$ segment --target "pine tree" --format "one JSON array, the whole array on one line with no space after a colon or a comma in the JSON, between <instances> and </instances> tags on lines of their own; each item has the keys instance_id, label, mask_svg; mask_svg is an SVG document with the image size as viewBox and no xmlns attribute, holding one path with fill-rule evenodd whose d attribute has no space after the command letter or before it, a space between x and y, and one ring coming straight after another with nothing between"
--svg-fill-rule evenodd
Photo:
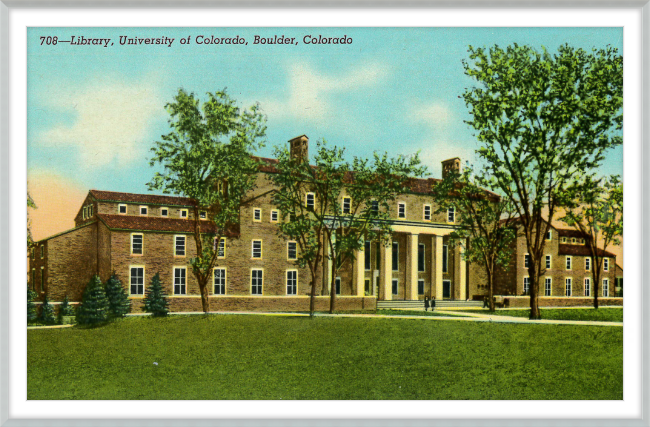
<instances>
[{"instance_id":1,"label":"pine tree","mask_svg":"<svg viewBox=\"0 0 650 427\"><path fill-rule=\"evenodd\" d=\"M144 301L145 311L153 314L153 316L166 316L168 312L166 297L161 285L159 275L157 272L153 277Z\"/></svg>"},{"instance_id":2,"label":"pine tree","mask_svg":"<svg viewBox=\"0 0 650 427\"><path fill-rule=\"evenodd\" d=\"M105 290L109 305L109 317L116 318L124 317L124 315L130 311L130 302L127 294L116 274L114 272L113 274L106 283Z\"/></svg>"},{"instance_id":3,"label":"pine tree","mask_svg":"<svg viewBox=\"0 0 650 427\"><path fill-rule=\"evenodd\" d=\"M44 298L39 319L42 323L47 324L55 324L55 319L54 310L52 306L49 302L47 295L45 295Z\"/></svg>"},{"instance_id":4,"label":"pine tree","mask_svg":"<svg viewBox=\"0 0 650 427\"><path fill-rule=\"evenodd\" d=\"M58 319L59 323L62 323L62 318L66 316L74 316L74 312L72 307L69 303L69 300L66 294L64 298L64 299L59 309L58 315Z\"/></svg>"},{"instance_id":5,"label":"pine tree","mask_svg":"<svg viewBox=\"0 0 650 427\"><path fill-rule=\"evenodd\" d=\"M77 322L80 324L84 324L91 325L106 322L108 319L108 300L105 293L103 285L98 275L95 275L90 281L83 294L83 297L81 305L77 311Z\"/></svg>"},{"instance_id":6,"label":"pine tree","mask_svg":"<svg viewBox=\"0 0 650 427\"><path fill-rule=\"evenodd\" d=\"M37 294L28 286L27 291L27 319L28 323L33 322L38 318L36 307L33 301L37 298Z\"/></svg>"}]
</instances>

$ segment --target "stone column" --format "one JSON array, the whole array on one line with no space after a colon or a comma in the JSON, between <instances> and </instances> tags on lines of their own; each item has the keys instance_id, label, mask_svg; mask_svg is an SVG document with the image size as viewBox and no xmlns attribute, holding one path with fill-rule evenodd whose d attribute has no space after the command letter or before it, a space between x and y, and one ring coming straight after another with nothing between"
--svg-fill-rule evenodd
<instances>
[{"instance_id":1,"label":"stone column","mask_svg":"<svg viewBox=\"0 0 650 427\"><path fill-rule=\"evenodd\" d=\"M392 259L391 255L392 247L392 241L389 241L386 246L380 245L381 255L380 264L381 262L380 281L381 287L383 291L383 296L384 300L392 300Z\"/></svg>"},{"instance_id":2,"label":"stone column","mask_svg":"<svg viewBox=\"0 0 650 427\"><path fill-rule=\"evenodd\" d=\"M455 282L458 286L458 290L459 300L463 301L467 299L466 294L466 262L463 257L464 249L463 245L458 245L455 251Z\"/></svg>"},{"instance_id":3,"label":"stone column","mask_svg":"<svg viewBox=\"0 0 650 427\"><path fill-rule=\"evenodd\" d=\"M405 295L405 299L410 300L417 300L418 298L417 286L418 278L418 234L410 233L412 234L407 235L406 277L406 287L407 295Z\"/></svg>"},{"instance_id":4,"label":"stone column","mask_svg":"<svg viewBox=\"0 0 650 427\"><path fill-rule=\"evenodd\" d=\"M443 300L443 236L435 235L432 238L432 245L435 249L434 254L435 252L435 263L432 263L434 270L432 277L435 277L435 295L434 295L437 300Z\"/></svg>"},{"instance_id":5,"label":"stone column","mask_svg":"<svg viewBox=\"0 0 650 427\"><path fill-rule=\"evenodd\" d=\"M354 280L356 288L356 295L362 297L364 296L364 292L365 266L365 250L359 250L355 252L354 269Z\"/></svg>"}]
</instances>

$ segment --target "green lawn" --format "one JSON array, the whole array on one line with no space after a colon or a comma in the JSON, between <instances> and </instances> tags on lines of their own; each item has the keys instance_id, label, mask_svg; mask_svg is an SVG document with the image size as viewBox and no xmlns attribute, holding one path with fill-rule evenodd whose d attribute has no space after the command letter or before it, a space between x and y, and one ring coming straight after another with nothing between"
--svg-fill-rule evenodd
<instances>
[{"instance_id":1,"label":"green lawn","mask_svg":"<svg viewBox=\"0 0 650 427\"><path fill-rule=\"evenodd\" d=\"M595 321L602 321L623 322L623 308L599 308L598 310L591 308L550 309L548 308L541 308L542 319L557 320L572 320ZM463 310L466 312L471 312L485 314L491 314L507 316L522 317L529 317L530 309L511 309L503 310L497 309L494 313L486 310Z\"/></svg>"},{"instance_id":2,"label":"green lawn","mask_svg":"<svg viewBox=\"0 0 650 427\"><path fill-rule=\"evenodd\" d=\"M376 315L401 316L427 316L450 317L463 317L462 315L453 313L448 313L444 311L426 311L404 310L381 309L376 311Z\"/></svg>"},{"instance_id":3,"label":"green lawn","mask_svg":"<svg viewBox=\"0 0 650 427\"><path fill-rule=\"evenodd\" d=\"M406 319L305 317L282 317L239 315L177 316L166 318L132 317L95 329L72 328L28 330L28 399L439 399L592 399L619 400L623 398L622 328L586 326L510 324L496 324Z\"/></svg>"}]
</instances>

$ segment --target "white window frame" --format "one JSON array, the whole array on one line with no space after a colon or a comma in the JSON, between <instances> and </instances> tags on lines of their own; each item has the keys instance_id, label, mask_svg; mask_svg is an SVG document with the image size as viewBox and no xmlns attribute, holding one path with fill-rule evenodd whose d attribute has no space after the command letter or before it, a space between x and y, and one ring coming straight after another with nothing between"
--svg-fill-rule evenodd
<instances>
[{"instance_id":1,"label":"white window frame","mask_svg":"<svg viewBox=\"0 0 650 427\"><path fill-rule=\"evenodd\" d=\"M529 268L530 260L530 254L526 253L524 255L524 268Z\"/></svg>"},{"instance_id":2,"label":"white window frame","mask_svg":"<svg viewBox=\"0 0 650 427\"><path fill-rule=\"evenodd\" d=\"M40 258L43 259L44 259L44 245L42 242L40 245Z\"/></svg>"},{"instance_id":3,"label":"white window frame","mask_svg":"<svg viewBox=\"0 0 650 427\"><path fill-rule=\"evenodd\" d=\"M217 257L218 259L222 259L226 258L226 247L227 247L226 243L226 239L225 237L221 237L218 245L216 236L214 239L214 243L213 250L217 251ZM221 249L223 249L223 254L220 254Z\"/></svg>"},{"instance_id":4,"label":"white window frame","mask_svg":"<svg viewBox=\"0 0 650 427\"><path fill-rule=\"evenodd\" d=\"M126 204L118 204L118 214L121 215L127 215L128 213L128 208ZM121 212L121 208L124 207L124 212Z\"/></svg>"},{"instance_id":5,"label":"white window frame","mask_svg":"<svg viewBox=\"0 0 650 427\"><path fill-rule=\"evenodd\" d=\"M346 196L342 198L342 202L341 211L343 214L350 214L351 212L351 198ZM347 202L347 208L346 206L346 200Z\"/></svg>"},{"instance_id":6,"label":"white window frame","mask_svg":"<svg viewBox=\"0 0 650 427\"><path fill-rule=\"evenodd\" d=\"M132 256L143 256L144 254L144 234L142 233L131 233L131 251L130 251ZM141 253L135 253L134 250L134 237L136 236L140 236L141 238L140 247L141 245L140 252Z\"/></svg>"},{"instance_id":7,"label":"white window frame","mask_svg":"<svg viewBox=\"0 0 650 427\"><path fill-rule=\"evenodd\" d=\"M148 206L146 205L140 205L138 211L140 216L148 216ZM145 212L143 215L142 211L144 208Z\"/></svg>"},{"instance_id":8,"label":"white window frame","mask_svg":"<svg viewBox=\"0 0 650 427\"><path fill-rule=\"evenodd\" d=\"M308 196L311 196L312 200L312 204L311 208L314 209L315 209L315 193L311 192L307 192L305 196L305 207L309 209L310 207L310 197Z\"/></svg>"},{"instance_id":9,"label":"white window frame","mask_svg":"<svg viewBox=\"0 0 650 427\"><path fill-rule=\"evenodd\" d=\"M173 295L187 295L187 268L184 266L174 266L172 270L173 291ZM179 270L183 270L185 274L181 277L184 279L184 283L179 283L178 285L180 289L182 291L184 286L184 292L176 292L176 285L177 287L176 278L176 271Z\"/></svg>"},{"instance_id":10,"label":"white window frame","mask_svg":"<svg viewBox=\"0 0 650 427\"><path fill-rule=\"evenodd\" d=\"M286 295L297 295L298 285L298 270L294 269L288 269L285 273L285 287ZM295 283L293 283L293 292L290 293L289 290L290 282L289 284L290 280L289 274L292 273L296 276L292 279Z\"/></svg>"},{"instance_id":11,"label":"white window frame","mask_svg":"<svg viewBox=\"0 0 650 427\"><path fill-rule=\"evenodd\" d=\"M187 251L187 239L185 235L174 235L173 244L173 251L174 257L186 257ZM178 238L183 238L183 254L178 254L177 251L177 244Z\"/></svg>"},{"instance_id":12,"label":"white window frame","mask_svg":"<svg viewBox=\"0 0 650 427\"><path fill-rule=\"evenodd\" d=\"M84 206L82 209L82 218L84 221L87 217L87 206Z\"/></svg>"},{"instance_id":13,"label":"white window frame","mask_svg":"<svg viewBox=\"0 0 650 427\"><path fill-rule=\"evenodd\" d=\"M45 284L44 267L40 267L40 288L40 292L45 292L44 286Z\"/></svg>"},{"instance_id":14,"label":"white window frame","mask_svg":"<svg viewBox=\"0 0 650 427\"><path fill-rule=\"evenodd\" d=\"M590 257L586 257L585 260L585 271L591 271L591 259Z\"/></svg>"},{"instance_id":15,"label":"white window frame","mask_svg":"<svg viewBox=\"0 0 650 427\"><path fill-rule=\"evenodd\" d=\"M337 276L335 279L334 286L334 288L336 295L341 295L341 291L342 285L341 277Z\"/></svg>"},{"instance_id":16,"label":"white window frame","mask_svg":"<svg viewBox=\"0 0 650 427\"><path fill-rule=\"evenodd\" d=\"M603 271L608 272L609 270L609 258L605 257L604 259L603 257Z\"/></svg>"},{"instance_id":17,"label":"white window frame","mask_svg":"<svg viewBox=\"0 0 650 427\"><path fill-rule=\"evenodd\" d=\"M423 205L423 221L431 221L432 216L431 215L431 206L430 204L427 204ZM427 211L428 209L428 213Z\"/></svg>"},{"instance_id":18,"label":"white window frame","mask_svg":"<svg viewBox=\"0 0 650 427\"><path fill-rule=\"evenodd\" d=\"M548 230L546 238L546 241L551 241L552 239L552 230Z\"/></svg>"},{"instance_id":19,"label":"white window frame","mask_svg":"<svg viewBox=\"0 0 650 427\"><path fill-rule=\"evenodd\" d=\"M262 209L260 208L254 208L253 211L253 222L261 222L262 220Z\"/></svg>"},{"instance_id":20,"label":"white window frame","mask_svg":"<svg viewBox=\"0 0 650 427\"><path fill-rule=\"evenodd\" d=\"M273 223L277 223L279 219L279 211L277 210L271 210L270 213L270 222ZM274 216L275 214L275 218L274 220Z\"/></svg>"},{"instance_id":21,"label":"white window frame","mask_svg":"<svg viewBox=\"0 0 650 427\"><path fill-rule=\"evenodd\" d=\"M227 268L225 267L220 267L218 266L213 268L212 283L212 294L215 295L225 295L227 291ZM223 276L222 278L220 274L220 279L224 280L222 284L223 288L223 292L221 293L217 293L215 292L216 284L216 271L218 270L223 271Z\"/></svg>"},{"instance_id":22,"label":"white window frame","mask_svg":"<svg viewBox=\"0 0 650 427\"><path fill-rule=\"evenodd\" d=\"M264 295L264 269L262 268L253 268L251 269L250 280L250 294L253 295ZM262 283L257 286L261 289L261 292L255 293L253 293L253 272L261 272L261 279L260 278L256 278L257 280L261 280L261 282Z\"/></svg>"},{"instance_id":23,"label":"white window frame","mask_svg":"<svg viewBox=\"0 0 650 427\"><path fill-rule=\"evenodd\" d=\"M544 287L545 285L544 294L546 296L552 296L552 277L545 277Z\"/></svg>"},{"instance_id":24,"label":"white window frame","mask_svg":"<svg viewBox=\"0 0 650 427\"><path fill-rule=\"evenodd\" d=\"M261 239L252 239L251 244L251 259L263 259L263 244ZM255 257L255 242L259 242L259 257Z\"/></svg>"},{"instance_id":25,"label":"white window frame","mask_svg":"<svg viewBox=\"0 0 650 427\"><path fill-rule=\"evenodd\" d=\"M571 297L572 295L572 278L570 277L565 277L565 291L564 295L567 297ZM568 296L567 294L568 292Z\"/></svg>"},{"instance_id":26,"label":"white window frame","mask_svg":"<svg viewBox=\"0 0 650 427\"><path fill-rule=\"evenodd\" d=\"M591 296L591 278L587 277L585 277L583 282L584 296L589 297Z\"/></svg>"},{"instance_id":27,"label":"white window frame","mask_svg":"<svg viewBox=\"0 0 650 427\"><path fill-rule=\"evenodd\" d=\"M566 256L565 261L566 272L567 271L571 271L572 269L572 257L570 256Z\"/></svg>"},{"instance_id":28,"label":"white window frame","mask_svg":"<svg viewBox=\"0 0 650 427\"><path fill-rule=\"evenodd\" d=\"M287 244L287 260L293 261L297 260L298 256L297 255L298 249L297 242L295 241L288 241ZM295 257L293 258L290 257L290 246L291 244L295 245Z\"/></svg>"},{"instance_id":29,"label":"white window frame","mask_svg":"<svg viewBox=\"0 0 650 427\"><path fill-rule=\"evenodd\" d=\"M169 208L165 207L160 207L160 213L161 217L168 217L169 215ZM165 211L167 212L164 212Z\"/></svg>"},{"instance_id":30,"label":"white window frame","mask_svg":"<svg viewBox=\"0 0 650 427\"><path fill-rule=\"evenodd\" d=\"M602 296L605 297L609 297L609 279L607 278L603 278L602 281Z\"/></svg>"},{"instance_id":31,"label":"white window frame","mask_svg":"<svg viewBox=\"0 0 650 427\"><path fill-rule=\"evenodd\" d=\"M199 219L202 220L207 220L207 211L203 210L201 211L199 211Z\"/></svg>"},{"instance_id":32,"label":"white window frame","mask_svg":"<svg viewBox=\"0 0 650 427\"><path fill-rule=\"evenodd\" d=\"M545 261L546 269L551 269L552 267L552 256L547 254L545 257Z\"/></svg>"},{"instance_id":33,"label":"white window frame","mask_svg":"<svg viewBox=\"0 0 650 427\"><path fill-rule=\"evenodd\" d=\"M448 206L447 217L447 223L455 223L455 207L453 206L449 207Z\"/></svg>"},{"instance_id":34,"label":"white window frame","mask_svg":"<svg viewBox=\"0 0 650 427\"><path fill-rule=\"evenodd\" d=\"M530 277L528 276L524 276L523 279L523 293L529 295L530 295Z\"/></svg>"},{"instance_id":35,"label":"white window frame","mask_svg":"<svg viewBox=\"0 0 650 427\"><path fill-rule=\"evenodd\" d=\"M566 237L562 237L562 243L566 243L567 242L567 238Z\"/></svg>"},{"instance_id":36,"label":"white window frame","mask_svg":"<svg viewBox=\"0 0 650 427\"><path fill-rule=\"evenodd\" d=\"M144 265L129 265L129 296L145 296L146 274L146 269ZM134 285L133 280L132 269L142 268L142 293L133 293L132 290ZM139 284L135 284L135 286L139 286Z\"/></svg>"},{"instance_id":37,"label":"white window frame","mask_svg":"<svg viewBox=\"0 0 650 427\"><path fill-rule=\"evenodd\" d=\"M188 213L188 209L179 209L179 218L184 219L188 219L189 217ZM184 217L183 215L184 213Z\"/></svg>"},{"instance_id":38,"label":"white window frame","mask_svg":"<svg viewBox=\"0 0 650 427\"><path fill-rule=\"evenodd\" d=\"M397 210L398 218L402 218L405 219L406 217L406 203L404 202L398 202Z\"/></svg>"}]
</instances>

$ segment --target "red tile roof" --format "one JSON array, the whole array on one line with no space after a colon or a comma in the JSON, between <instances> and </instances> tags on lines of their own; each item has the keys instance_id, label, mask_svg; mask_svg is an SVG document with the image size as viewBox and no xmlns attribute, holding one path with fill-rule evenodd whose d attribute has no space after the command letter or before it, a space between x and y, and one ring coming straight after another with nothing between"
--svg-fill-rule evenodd
<instances>
[{"instance_id":1,"label":"red tile roof","mask_svg":"<svg viewBox=\"0 0 650 427\"><path fill-rule=\"evenodd\" d=\"M149 231L167 232L190 233L194 233L194 221L186 219L175 219L169 218L126 215L97 214L101 221L111 230L126 230ZM214 233L216 229L213 223L209 221L201 221L201 231L207 233ZM232 237L239 235L238 231L234 228L226 232L226 236Z\"/></svg>"},{"instance_id":2,"label":"red tile roof","mask_svg":"<svg viewBox=\"0 0 650 427\"><path fill-rule=\"evenodd\" d=\"M560 255L566 255L587 256L591 256L590 250L587 245L577 245L559 244L558 253ZM611 257L615 257L615 255L602 249L598 248L597 250L598 256Z\"/></svg>"},{"instance_id":3,"label":"red tile roof","mask_svg":"<svg viewBox=\"0 0 650 427\"><path fill-rule=\"evenodd\" d=\"M559 236L562 237L569 237L574 238L572 237L581 238L588 238L590 237L586 234L574 229L559 229L558 227L557 231Z\"/></svg>"},{"instance_id":4,"label":"red tile roof","mask_svg":"<svg viewBox=\"0 0 650 427\"><path fill-rule=\"evenodd\" d=\"M92 189L90 192L94 198L100 201L128 202L157 205L193 206L193 202L190 198L174 196L166 196L147 194L140 194L117 192L97 190Z\"/></svg>"}]
</instances>

